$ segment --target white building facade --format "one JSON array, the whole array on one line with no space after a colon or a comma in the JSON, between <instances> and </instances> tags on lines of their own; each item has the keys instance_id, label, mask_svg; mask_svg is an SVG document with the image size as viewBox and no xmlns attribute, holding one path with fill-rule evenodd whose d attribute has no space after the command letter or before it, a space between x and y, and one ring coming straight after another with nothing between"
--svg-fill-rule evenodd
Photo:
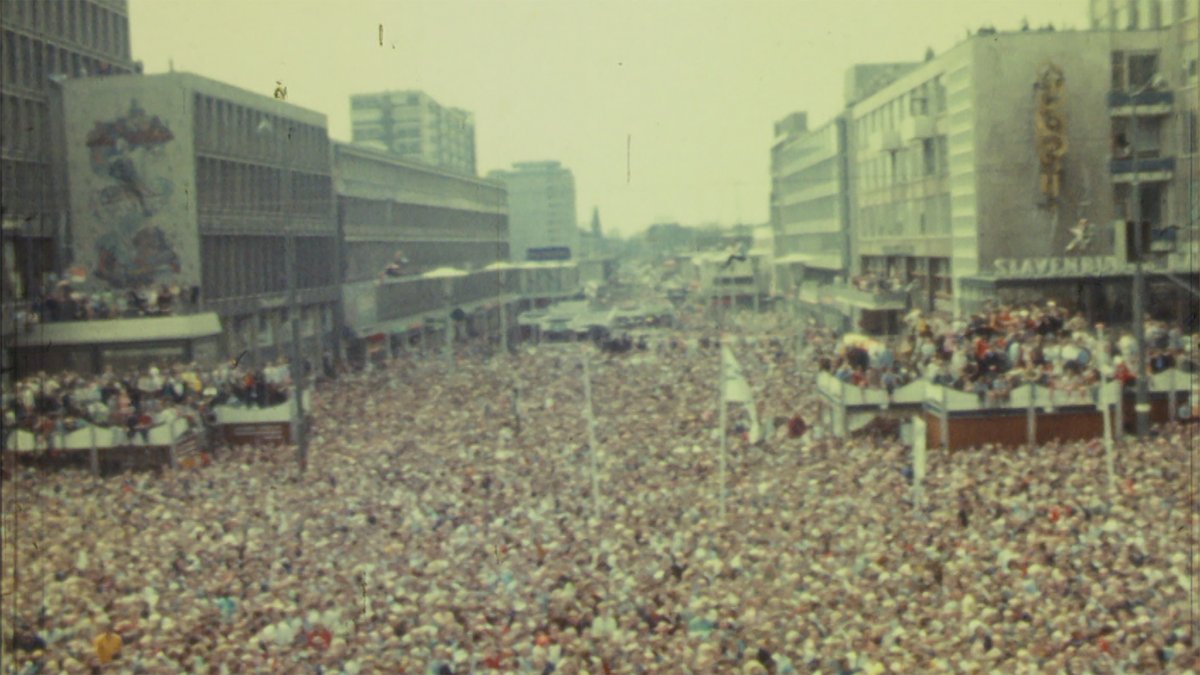
<instances>
[{"instance_id":1,"label":"white building facade","mask_svg":"<svg viewBox=\"0 0 1200 675\"><path fill-rule=\"evenodd\" d=\"M851 275L860 281L885 282L882 291L851 299L868 312L879 311L869 327L886 332L899 313L913 307L963 314L991 301L1058 297L1073 306L1104 317L1127 315L1130 267L1125 260L1123 221L1131 215L1129 182L1137 169L1143 218L1155 226L1190 222L1185 199L1178 197L1177 164L1167 140L1177 133L1172 117L1175 106L1170 90L1155 93L1153 104L1137 109L1138 164L1121 161L1116 139L1133 133L1129 104L1114 87L1115 74L1137 66L1129 57L1160 54L1167 43L1161 31L1003 33L974 37L916 67L848 108L852 206ZM1037 126L1044 94L1066 126L1056 132L1049 165L1044 164L1046 139ZM1088 248L1068 251L1073 224L1085 217L1096 229ZM1177 255L1160 259L1161 272L1181 266Z\"/></svg>"},{"instance_id":2,"label":"white building facade","mask_svg":"<svg viewBox=\"0 0 1200 675\"><path fill-rule=\"evenodd\" d=\"M352 142L429 164L471 175L476 173L475 127L473 114L461 109L443 106L423 91L390 91L351 96Z\"/></svg>"},{"instance_id":3,"label":"white building facade","mask_svg":"<svg viewBox=\"0 0 1200 675\"><path fill-rule=\"evenodd\" d=\"M514 163L512 170L500 170L489 173L488 178L503 181L508 191L510 252L513 261L546 260L560 260L578 257L579 241L577 222L574 178L571 171L556 161Z\"/></svg>"}]
</instances>

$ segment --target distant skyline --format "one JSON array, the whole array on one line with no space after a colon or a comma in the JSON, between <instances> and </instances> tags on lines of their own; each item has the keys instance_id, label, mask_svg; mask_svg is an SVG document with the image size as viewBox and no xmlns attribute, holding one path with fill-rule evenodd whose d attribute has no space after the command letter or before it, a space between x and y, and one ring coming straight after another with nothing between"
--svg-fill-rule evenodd
<instances>
[{"instance_id":1,"label":"distant skyline","mask_svg":"<svg viewBox=\"0 0 1200 675\"><path fill-rule=\"evenodd\" d=\"M327 114L332 138L350 140L350 95L393 89L420 89L443 104L475 114L479 176L521 161L557 160L572 170L576 179L578 224L588 228L593 207L598 207L607 233L633 234L656 222L707 223L764 223L768 220L769 158L774 122L793 111L806 110L810 126L821 124L842 109L844 71L854 63L922 60L928 47L941 54L983 25L1014 31L1025 18L1035 28L1051 22L1059 29L1086 27L1086 0L865 0L605 2L575 3L541 1L461 2L266 0L130 0L132 56L144 62L147 72L188 71L270 96L278 79L288 87L288 101Z\"/></svg>"}]
</instances>

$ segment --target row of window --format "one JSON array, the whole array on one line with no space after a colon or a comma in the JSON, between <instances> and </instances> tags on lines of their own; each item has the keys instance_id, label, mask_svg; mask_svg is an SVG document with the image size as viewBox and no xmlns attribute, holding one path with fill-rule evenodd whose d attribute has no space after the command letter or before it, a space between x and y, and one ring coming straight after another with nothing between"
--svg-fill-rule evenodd
<instances>
[{"instance_id":1,"label":"row of window","mask_svg":"<svg viewBox=\"0 0 1200 675\"><path fill-rule=\"evenodd\" d=\"M197 161L197 207L202 212L253 213L267 215L285 214L289 216L326 220L330 213L332 194L331 179L327 176L285 171L274 167L201 157Z\"/></svg>"},{"instance_id":2,"label":"row of window","mask_svg":"<svg viewBox=\"0 0 1200 675\"><path fill-rule=\"evenodd\" d=\"M307 124L221 99L197 93L194 97L196 141L198 152L207 151L256 159L314 171L327 170L329 161L329 140L325 128Z\"/></svg>"},{"instance_id":3,"label":"row of window","mask_svg":"<svg viewBox=\"0 0 1200 675\"><path fill-rule=\"evenodd\" d=\"M923 139L920 145L911 145L901 150L885 154L877 152L869 158L858 163L858 186L865 190L874 190L925 178L947 176L949 171L948 139L943 135L930 139Z\"/></svg>"},{"instance_id":4,"label":"row of window","mask_svg":"<svg viewBox=\"0 0 1200 675\"><path fill-rule=\"evenodd\" d=\"M0 148L6 156L23 155L34 157L40 157L47 151L48 105L45 101L17 96L3 95L0 99Z\"/></svg>"},{"instance_id":5,"label":"row of window","mask_svg":"<svg viewBox=\"0 0 1200 675\"><path fill-rule=\"evenodd\" d=\"M98 75L128 73L128 69L113 64L36 38L32 38L5 30L0 45L0 61L4 85L42 91L50 87L48 75L65 75L69 77L84 77Z\"/></svg>"},{"instance_id":6,"label":"row of window","mask_svg":"<svg viewBox=\"0 0 1200 675\"><path fill-rule=\"evenodd\" d=\"M412 204L375 200L338 196L340 222L349 234L357 230L376 231L389 231L407 235L425 235L451 238L474 239L491 242L496 238L503 239L507 228L507 216L502 214L490 214L467 210Z\"/></svg>"},{"instance_id":7,"label":"row of window","mask_svg":"<svg viewBox=\"0 0 1200 675\"><path fill-rule=\"evenodd\" d=\"M23 218L65 209L65 205L55 198L49 165L41 162L6 158L0 165L0 195L2 195L5 215L12 215Z\"/></svg>"},{"instance_id":8,"label":"row of window","mask_svg":"<svg viewBox=\"0 0 1200 675\"><path fill-rule=\"evenodd\" d=\"M908 200L897 204L874 205L859 207L856 225L857 234L861 238L908 237L949 234L951 230L951 220L950 197L947 193L924 198Z\"/></svg>"},{"instance_id":9,"label":"row of window","mask_svg":"<svg viewBox=\"0 0 1200 675\"><path fill-rule=\"evenodd\" d=\"M937 115L944 112L947 107L946 88L942 81L942 76L938 75L864 115L854 122L856 132L860 138L865 138L868 133L899 128L903 120L911 116Z\"/></svg>"},{"instance_id":10,"label":"row of window","mask_svg":"<svg viewBox=\"0 0 1200 675\"><path fill-rule=\"evenodd\" d=\"M785 226L790 223L799 223L813 221L822 221L836 218L840 197L836 194L805 201L801 203L779 206L779 222Z\"/></svg>"},{"instance_id":11,"label":"row of window","mask_svg":"<svg viewBox=\"0 0 1200 675\"><path fill-rule=\"evenodd\" d=\"M45 34L53 40L69 40L88 49L122 59L130 59L129 21L127 16L89 0L4 0L2 13L6 21Z\"/></svg>"},{"instance_id":12,"label":"row of window","mask_svg":"<svg viewBox=\"0 0 1200 675\"><path fill-rule=\"evenodd\" d=\"M794 192L802 191L817 185L828 185L836 182L839 157L830 157L803 169L778 178L774 181L774 191L781 197Z\"/></svg>"},{"instance_id":13,"label":"row of window","mask_svg":"<svg viewBox=\"0 0 1200 675\"><path fill-rule=\"evenodd\" d=\"M207 299L214 300L283 292L287 290L286 238L281 236L202 235L201 242L202 291ZM295 268L299 288L318 288L336 284L336 239L332 237L297 237Z\"/></svg>"},{"instance_id":14,"label":"row of window","mask_svg":"<svg viewBox=\"0 0 1200 675\"><path fill-rule=\"evenodd\" d=\"M1091 13L1093 29L1111 27L1130 30L1156 29L1177 23L1187 18L1196 16L1200 4L1195 0L1130 0L1113 4L1108 0L1092 0Z\"/></svg>"}]
</instances>

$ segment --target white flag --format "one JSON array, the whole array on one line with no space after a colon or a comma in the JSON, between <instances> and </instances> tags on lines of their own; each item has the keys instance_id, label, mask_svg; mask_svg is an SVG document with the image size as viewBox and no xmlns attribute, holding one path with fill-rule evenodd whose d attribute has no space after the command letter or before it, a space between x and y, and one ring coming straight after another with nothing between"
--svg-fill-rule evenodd
<instances>
[{"instance_id":1,"label":"white flag","mask_svg":"<svg viewBox=\"0 0 1200 675\"><path fill-rule=\"evenodd\" d=\"M752 391L736 359L728 347L722 347L722 383L725 401L743 404L750 416L750 436L751 442L759 442L762 438L762 433L757 417L757 412L753 397Z\"/></svg>"}]
</instances>

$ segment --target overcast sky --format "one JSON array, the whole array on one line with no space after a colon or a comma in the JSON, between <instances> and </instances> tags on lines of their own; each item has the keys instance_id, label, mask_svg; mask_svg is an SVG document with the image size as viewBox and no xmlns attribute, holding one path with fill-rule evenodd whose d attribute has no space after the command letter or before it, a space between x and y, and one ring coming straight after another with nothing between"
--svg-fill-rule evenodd
<instances>
[{"instance_id":1,"label":"overcast sky","mask_svg":"<svg viewBox=\"0 0 1200 675\"><path fill-rule=\"evenodd\" d=\"M1025 16L1034 25L1085 27L1086 0L849 0L612 2L516 1L432 2L346 0L130 0L132 50L149 73L164 72L172 58L175 67L270 95L278 79L288 85L290 102L327 114L333 138L350 140L349 95L396 88L425 90L442 104L471 110L476 119L479 174L519 161L556 159L575 172L579 222L589 222L593 205L599 207L605 230L632 233L656 222L766 222L768 218L769 158L773 122L795 110L807 110L810 126L827 120L841 107L843 74L852 63L920 60L928 46L940 53L963 39L966 31L990 23L1002 30L1017 28Z\"/></svg>"}]
</instances>

